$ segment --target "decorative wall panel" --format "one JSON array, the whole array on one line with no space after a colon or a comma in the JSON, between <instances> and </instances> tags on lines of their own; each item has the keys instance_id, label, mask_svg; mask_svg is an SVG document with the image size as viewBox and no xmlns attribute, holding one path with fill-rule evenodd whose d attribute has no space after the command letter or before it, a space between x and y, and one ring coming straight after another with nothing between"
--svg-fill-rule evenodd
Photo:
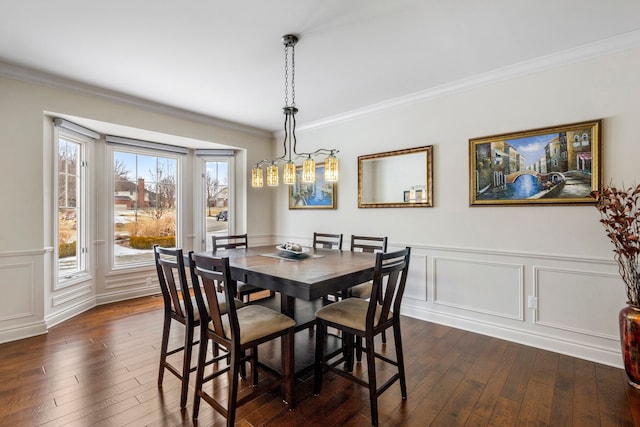
<instances>
[{"instance_id":1,"label":"decorative wall panel","mask_svg":"<svg viewBox=\"0 0 640 427\"><path fill-rule=\"evenodd\" d=\"M10 295L12 298L0 298L0 321L5 321L20 318L34 316L34 263L21 263L14 264L0 265L0 295Z\"/></svg>"},{"instance_id":2,"label":"decorative wall panel","mask_svg":"<svg viewBox=\"0 0 640 427\"><path fill-rule=\"evenodd\" d=\"M523 265L438 257L434 257L433 262L434 303L480 313L512 319L523 320L522 302L523 298Z\"/></svg>"}]
</instances>

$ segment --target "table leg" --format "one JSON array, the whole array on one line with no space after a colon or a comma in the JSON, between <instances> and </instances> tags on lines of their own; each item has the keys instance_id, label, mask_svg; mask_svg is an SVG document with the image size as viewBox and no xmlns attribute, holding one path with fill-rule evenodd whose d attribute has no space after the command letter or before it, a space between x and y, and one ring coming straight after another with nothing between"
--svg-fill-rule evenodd
<instances>
[{"instance_id":1,"label":"table leg","mask_svg":"<svg viewBox=\"0 0 640 427\"><path fill-rule=\"evenodd\" d=\"M294 319L295 319L295 301L296 301L295 297L290 296L280 293L281 299L281 312L286 315Z\"/></svg>"},{"instance_id":2,"label":"table leg","mask_svg":"<svg viewBox=\"0 0 640 427\"><path fill-rule=\"evenodd\" d=\"M295 344L294 333L285 335L281 339L281 353L285 366L290 367L290 369L287 373L289 376L283 387L284 398L288 405L288 410L294 410L295 404L293 394L293 389L295 382L296 375L295 370ZM281 293L281 313L295 319L295 298Z\"/></svg>"}]
</instances>

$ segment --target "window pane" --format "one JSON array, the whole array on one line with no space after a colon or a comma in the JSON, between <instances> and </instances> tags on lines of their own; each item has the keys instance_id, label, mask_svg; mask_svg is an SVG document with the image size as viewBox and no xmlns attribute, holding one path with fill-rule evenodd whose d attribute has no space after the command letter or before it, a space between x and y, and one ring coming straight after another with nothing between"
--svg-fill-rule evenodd
<instances>
[{"instance_id":1,"label":"window pane","mask_svg":"<svg viewBox=\"0 0 640 427\"><path fill-rule=\"evenodd\" d=\"M78 207L80 202L78 166L80 155L81 144L60 138L58 142L58 271L60 276L67 276L82 269L80 237L78 232L79 228L79 212Z\"/></svg>"},{"instance_id":2,"label":"window pane","mask_svg":"<svg viewBox=\"0 0 640 427\"><path fill-rule=\"evenodd\" d=\"M157 156L114 151L114 265L119 267L135 264L153 262L153 253L152 249L154 244L171 247L176 246L176 183L177 159Z\"/></svg>"},{"instance_id":3,"label":"window pane","mask_svg":"<svg viewBox=\"0 0 640 427\"><path fill-rule=\"evenodd\" d=\"M228 220L229 218L229 162L225 160L217 161L205 161L205 194L206 210L205 217L206 223L205 244L206 250L212 250L212 235L225 235L229 234Z\"/></svg>"}]
</instances>

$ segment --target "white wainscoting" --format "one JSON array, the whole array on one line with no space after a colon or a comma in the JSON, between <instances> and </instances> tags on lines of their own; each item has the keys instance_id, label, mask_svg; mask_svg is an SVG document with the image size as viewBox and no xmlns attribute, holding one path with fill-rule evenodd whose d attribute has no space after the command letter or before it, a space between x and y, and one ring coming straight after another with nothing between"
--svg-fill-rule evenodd
<instances>
[{"instance_id":1,"label":"white wainscoting","mask_svg":"<svg viewBox=\"0 0 640 427\"><path fill-rule=\"evenodd\" d=\"M433 247L423 245L394 243L393 247L412 246L412 258L407 288L403 301L402 314L421 319L512 341L617 367L622 367L618 331L617 314L625 305L624 287L617 273L617 266L613 260L590 258L551 256L545 254L486 251L473 248ZM537 298L537 308L528 307L529 297Z\"/></svg>"},{"instance_id":2,"label":"white wainscoting","mask_svg":"<svg viewBox=\"0 0 640 427\"><path fill-rule=\"evenodd\" d=\"M524 320L522 304L524 288L524 266L520 264L510 264L475 260L439 257L433 257L433 302L438 305L447 306L509 319Z\"/></svg>"},{"instance_id":3,"label":"white wainscoting","mask_svg":"<svg viewBox=\"0 0 640 427\"><path fill-rule=\"evenodd\" d=\"M0 310L0 342L6 342L45 333L47 329L44 321L42 276L44 250L28 250L30 251L8 252L0 253Z\"/></svg>"},{"instance_id":4,"label":"white wainscoting","mask_svg":"<svg viewBox=\"0 0 640 427\"><path fill-rule=\"evenodd\" d=\"M619 304L620 300L624 298L624 289L620 282L620 276L616 273L587 272L571 269L534 267L534 291L540 302L534 318L536 324L582 334L596 338L603 338L611 340L619 340L619 334L618 323L612 321L611 311L602 309L610 307L614 310L622 308Z\"/></svg>"},{"instance_id":5,"label":"white wainscoting","mask_svg":"<svg viewBox=\"0 0 640 427\"><path fill-rule=\"evenodd\" d=\"M34 280L35 270L35 262L25 262L23 263L5 264L0 266L0 295L9 296L12 298L0 298L0 322L16 319L33 317L35 315L34 302L35 284Z\"/></svg>"},{"instance_id":6,"label":"white wainscoting","mask_svg":"<svg viewBox=\"0 0 640 427\"><path fill-rule=\"evenodd\" d=\"M105 304L144 296L158 294L161 292L157 278L157 273L154 267L150 266L134 270L130 270L123 272L114 271L108 274L105 278L103 289L97 292L96 301L97 305Z\"/></svg>"}]
</instances>

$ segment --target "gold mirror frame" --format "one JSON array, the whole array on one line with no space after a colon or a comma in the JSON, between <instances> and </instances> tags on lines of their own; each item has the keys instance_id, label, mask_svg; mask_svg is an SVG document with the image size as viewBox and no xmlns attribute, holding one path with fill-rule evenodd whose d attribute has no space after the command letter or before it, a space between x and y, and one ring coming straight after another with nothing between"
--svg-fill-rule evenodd
<instances>
[{"instance_id":1,"label":"gold mirror frame","mask_svg":"<svg viewBox=\"0 0 640 427\"><path fill-rule=\"evenodd\" d=\"M426 146L358 156L358 208L398 208L433 207L433 177L432 158L433 146Z\"/></svg>"}]
</instances>

